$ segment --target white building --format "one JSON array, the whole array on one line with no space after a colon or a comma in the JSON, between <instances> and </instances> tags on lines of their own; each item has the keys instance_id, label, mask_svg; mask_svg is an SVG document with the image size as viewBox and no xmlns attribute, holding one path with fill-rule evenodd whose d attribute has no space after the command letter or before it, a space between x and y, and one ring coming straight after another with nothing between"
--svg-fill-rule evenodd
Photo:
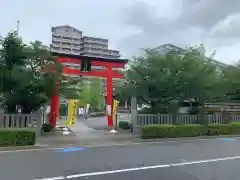
<instances>
[{"instance_id":1,"label":"white building","mask_svg":"<svg viewBox=\"0 0 240 180\"><path fill-rule=\"evenodd\" d=\"M99 38L95 37L83 36L83 32L75 28L74 28L67 25L64 26L60 26L52 27L52 36L51 51L54 52L80 55L96 57L111 58L117 58L121 57L119 51L115 50L108 49L108 39Z\"/></svg>"}]
</instances>

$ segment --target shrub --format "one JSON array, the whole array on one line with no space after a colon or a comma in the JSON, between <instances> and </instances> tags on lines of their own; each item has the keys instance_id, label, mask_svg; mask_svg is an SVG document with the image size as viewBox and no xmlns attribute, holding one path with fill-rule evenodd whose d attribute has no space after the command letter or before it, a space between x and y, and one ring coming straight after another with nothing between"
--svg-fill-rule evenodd
<instances>
[{"instance_id":1,"label":"shrub","mask_svg":"<svg viewBox=\"0 0 240 180\"><path fill-rule=\"evenodd\" d=\"M131 129L132 126L129 122L125 121L120 121L119 124L119 128L127 130Z\"/></svg>"},{"instance_id":2,"label":"shrub","mask_svg":"<svg viewBox=\"0 0 240 180\"><path fill-rule=\"evenodd\" d=\"M232 133L235 134L240 134L240 123L233 123L232 126Z\"/></svg>"},{"instance_id":3,"label":"shrub","mask_svg":"<svg viewBox=\"0 0 240 180\"><path fill-rule=\"evenodd\" d=\"M1 147L14 146L21 146L34 145L36 141L36 135L34 131L33 130L25 129L3 129L5 130L0 130L0 145Z\"/></svg>"},{"instance_id":4,"label":"shrub","mask_svg":"<svg viewBox=\"0 0 240 180\"><path fill-rule=\"evenodd\" d=\"M194 124L192 125L148 125L143 127L141 131L141 137L145 139L166 138L187 137L206 136L223 135L240 134L240 124L225 124L205 125Z\"/></svg>"},{"instance_id":5,"label":"shrub","mask_svg":"<svg viewBox=\"0 0 240 180\"><path fill-rule=\"evenodd\" d=\"M232 122L229 124L234 125L240 125L240 122Z\"/></svg>"},{"instance_id":6,"label":"shrub","mask_svg":"<svg viewBox=\"0 0 240 180\"><path fill-rule=\"evenodd\" d=\"M210 136L219 135L224 135L233 134L233 126L230 124L210 124L212 125L207 125L205 130L204 135Z\"/></svg>"},{"instance_id":7,"label":"shrub","mask_svg":"<svg viewBox=\"0 0 240 180\"><path fill-rule=\"evenodd\" d=\"M19 130L18 132L17 130L16 137L16 142L15 142L17 146L19 146L34 145L36 142L36 135L34 131L24 130Z\"/></svg>"},{"instance_id":8,"label":"shrub","mask_svg":"<svg viewBox=\"0 0 240 180\"><path fill-rule=\"evenodd\" d=\"M46 123L42 125L42 128L44 132L51 132L54 128L54 126L48 123Z\"/></svg>"}]
</instances>

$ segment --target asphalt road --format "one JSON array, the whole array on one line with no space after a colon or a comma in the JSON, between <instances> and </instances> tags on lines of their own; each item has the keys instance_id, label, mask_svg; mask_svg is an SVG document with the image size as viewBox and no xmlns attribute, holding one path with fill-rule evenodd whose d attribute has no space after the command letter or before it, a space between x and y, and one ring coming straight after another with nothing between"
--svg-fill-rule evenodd
<instances>
[{"instance_id":1,"label":"asphalt road","mask_svg":"<svg viewBox=\"0 0 240 180\"><path fill-rule=\"evenodd\" d=\"M148 179L159 180L177 180L181 179L188 180L194 180L198 179L203 180L238 180L240 175L238 171L240 167L240 139L237 138L233 139L228 139L196 140L159 143L151 143L101 147L93 147L73 149L51 149L38 151L16 152L0 152L0 161L2 164L0 170L0 180L31 180L35 179L50 180L72 179L81 180L85 179L96 180L116 180L131 179L144 180Z\"/></svg>"}]
</instances>

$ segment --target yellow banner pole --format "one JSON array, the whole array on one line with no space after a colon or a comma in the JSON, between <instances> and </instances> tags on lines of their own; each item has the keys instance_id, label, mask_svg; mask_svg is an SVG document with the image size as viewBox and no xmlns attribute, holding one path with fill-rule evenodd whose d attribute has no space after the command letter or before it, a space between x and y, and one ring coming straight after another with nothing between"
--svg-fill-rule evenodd
<instances>
[{"instance_id":1,"label":"yellow banner pole","mask_svg":"<svg viewBox=\"0 0 240 180\"><path fill-rule=\"evenodd\" d=\"M116 113L119 102L120 101L114 100L113 107L112 117L113 123L113 129L109 132L114 133L118 132L115 130L115 129L117 125L116 122Z\"/></svg>"}]
</instances>

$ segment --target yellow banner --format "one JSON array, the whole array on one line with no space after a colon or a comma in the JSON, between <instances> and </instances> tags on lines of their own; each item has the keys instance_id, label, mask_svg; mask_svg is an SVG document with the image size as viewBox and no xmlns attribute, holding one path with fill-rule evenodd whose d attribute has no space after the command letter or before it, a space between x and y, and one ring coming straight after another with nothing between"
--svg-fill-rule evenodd
<instances>
[{"instance_id":1,"label":"yellow banner","mask_svg":"<svg viewBox=\"0 0 240 180\"><path fill-rule=\"evenodd\" d=\"M115 100L114 99L113 106L113 114L112 115L113 125L115 128L117 124L116 123L116 116L117 108L119 104L119 101Z\"/></svg>"},{"instance_id":2,"label":"yellow banner","mask_svg":"<svg viewBox=\"0 0 240 180\"><path fill-rule=\"evenodd\" d=\"M113 113L116 113L119 102L120 101L114 100L113 107Z\"/></svg>"},{"instance_id":3,"label":"yellow banner","mask_svg":"<svg viewBox=\"0 0 240 180\"><path fill-rule=\"evenodd\" d=\"M67 127L68 126L72 126L72 127L76 124L77 114L77 102L79 101L75 100L68 100L68 118L66 122Z\"/></svg>"}]
</instances>

